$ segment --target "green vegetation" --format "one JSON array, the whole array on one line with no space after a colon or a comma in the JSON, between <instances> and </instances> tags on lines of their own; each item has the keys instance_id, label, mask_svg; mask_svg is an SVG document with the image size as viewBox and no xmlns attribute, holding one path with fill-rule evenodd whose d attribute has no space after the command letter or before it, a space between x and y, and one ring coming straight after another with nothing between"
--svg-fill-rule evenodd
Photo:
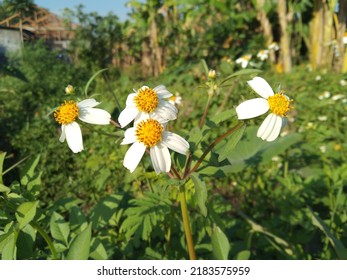
<instances>
[{"instance_id":1,"label":"green vegetation","mask_svg":"<svg viewBox=\"0 0 347 280\"><path fill-rule=\"evenodd\" d=\"M347 147L346 140L347 74L343 72L342 54L328 65L318 61L314 67L308 67L312 55L306 39L310 36L308 24L316 16L313 12L317 1L286 1L288 10L309 16L295 22L296 29L289 28L293 42L303 44L299 51L294 43L292 50L292 69L288 74L279 56L283 47L265 62L256 59L256 51L267 48L267 40L258 17L263 11L271 20L274 31L280 31L276 4L257 6L263 1L199 1L199 5L192 5L193 1L150 1L142 5L132 0L131 20L121 24L113 14L103 17L96 14L85 14L81 7L75 11L67 11L70 19L77 17L80 25L68 53L48 50L42 42L25 44L22 56L8 56L6 67L1 67L0 80L0 252L1 259L185 259L192 258L185 236L187 225L182 219L181 207L186 200L195 254L198 259L347 259ZM115 122L124 108L128 94L144 85L153 87L164 84L169 91L182 97L177 120L168 123L169 130L179 134L190 143L191 158L175 153L171 153L172 163L183 180L165 173L155 174L149 155L145 155L133 174L123 167L123 159L129 145L120 145L125 131L113 125L97 126L81 123L85 151L74 154L65 143L59 143L60 125L54 120L53 112L65 100L92 97L102 103L98 106L109 112ZM279 85L293 101L286 126L282 128L281 136L271 143L256 137L257 129L265 117L247 120L228 136L216 142L211 151L202 157L213 141L238 124L235 108L243 101L257 96L246 83L257 75L263 77L276 92ZM243 70L234 61L246 53L253 53L253 63ZM69 83L75 87L75 95L64 95L64 89ZM208 72L212 68L217 72L216 77L209 77ZM16 69L9 74L1 69ZM192 173L186 169L190 160Z\"/></svg>"}]
</instances>

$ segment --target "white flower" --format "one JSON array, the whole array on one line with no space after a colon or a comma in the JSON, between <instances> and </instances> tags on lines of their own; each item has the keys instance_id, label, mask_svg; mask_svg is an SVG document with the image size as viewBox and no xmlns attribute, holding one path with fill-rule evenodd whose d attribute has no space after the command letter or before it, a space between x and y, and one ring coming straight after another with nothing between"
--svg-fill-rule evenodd
<instances>
[{"instance_id":1,"label":"white flower","mask_svg":"<svg viewBox=\"0 0 347 280\"><path fill-rule=\"evenodd\" d=\"M269 51L270 50L278 51L279 50L279 46L277 42L274 42L272 43L268 46Z\"/></svg>"},{"instance_id":2,"label":"white flower","mask_svg":"<svg viewBox=\"0 0 347 280\"><path fill-rule=\"evenodd\" d=\"M269 51L267 50L260 50L257 55L258 58L262 61L267 60L269 55Z\"/></svg>"},{"instance_id":3,"label":"white flower","mask_svg":"<svg viewBox=\"0 0 347 280\"><path fill-rule=\"evenodd\" d=\"M152 89L146 86L143 86L138 90L133 93L129 94L126 101L126 107L120 114L118 120L121 126L124 127L134 120L134 126L141 121L150 117L154 117L162 120L163 121L167 121L176 119L177 115L177 110L175 106L171 104L163 98L168 98L173 95L168 91L164 85L160 85Z\"/></svg>"},{"instance_id":4,"label":"white flower","mask_svg":"<svg viewBox=\"0 0 347 280\"><path fill-rule=\"evenodd\" d=\"M336 101L340 99L342 99L347 95L342 94L338 94L331 97L333 98L330 98L334 101Z\"/></svg>"},{"instance_id":5,"label":"white flower","mask_svg":"<svg viewBox=\"0 0 347 280\"><path fill-rule=\"evenodd\" d=\"M319 147L320 151L323 153L327 152L326 151L326 147L327 146L323 145Z\"/></svg>"},{"instance_id":6,"label":"white flower","mask_svg":"<svg viewBox=\"0 0 347 280\"><path fill-rule=\"evenodd\" d=\"M319 116L316 118L320 121L327 121L328 117L326 116Z\"/></svg>"},{"instance_id":7,"label":"white flower","mask_svg":"<svg viewBox=\"0 0 347 280\"><path fill-rule=\"evenodd\" d=\"M322 100L325 99L329 98L331 95L332 94L328 91L324 91L323 93L318 96L318 99Z\"/></svg>"},{"instance_id":8,"label":"white flower","mask_svg":"<svg viewBox=\"0 0 347 280\"><path fill-rule=\"evenodd\" d=\"M262 77L256 77L251 80L247 82L251 87L262 98L256 98L245 101L237 106L236 110L238 117L240 120L253 118L261 115L265 113L270 110L271 112L265 119L262 124L258 129L257 136L264 140L269 141L273 141L279 136L281 128L286 122L286 113L292 108L289 103L293 102L285 95L281 92L275 94L270 86Z\"/></svg>"},{"instance_id":9,"label":"white flower","mask_svg":"<svg viewBox=\"0 0 347 280\"><path fill-rule=\"evenodd\" d=\"M320 81L321 80L321 76L319 75L318 74L315 78L316 81Z\"/></svg>"},{"instance_id":10,"label":"white flower","mask_svg":"<svg viewBox=\"0 0 347 280\"><path fill-rule=\"evenodd\" d=\"M54 117L57 122L61 124L61 130L62 130L60 138L59 137L60 142L64 142L66 138L66 140L68 145L71 150L75 153L81 152L83 149L83 142L81 130L79 124L75 120L77 118L84 122L92 124L105 125L110 124L111 115L106 111L102 109L96 108L92 108L99 104L101 104L94 99L87 99L77 103L72 100L64 102L54 113Z\"/></svg>"},{"instance_id":11,"label":"white flower","mask_svg":"<svg viewBox=\"0 0 347 280\"><path fill-rule=\"evenodd\" d=\"M246 54L248 55L245 55L235 60L237 61L234 61L238 64L242 64L241 65L242 68L246 68L252 56L251 54Z\"/></svg>"},{"instance_id":12,"label":"white flower","mask_svg":"<svg viewBox=\"0 0 347 280\"><path fill-rule=\"evenodd\" d=\"M173 105L181 105L182 103L182 98L178 92L176 92L176 94L170 97L168 101Z\"/></svg>"},{"instance_id":13,"label":"white flower","mask_svg":"<svg viewBox=\"0 0 347 280\"><path fill-rule=\"evenodd\" d=\"M347 85L347 81L345 80L340 80L340 82L339 82L341 86L346 86Z\"/></svg>"},{"instance_id":14,"label":"white flower","mask_svg":"<svg viewBox=\"0 0 347 280\"><path fill-rule=\"evenodd\" d=\"M136 125L130 128L125 131L124 138L121 144L123 145L128 144L132 144L128 150L124 158L123 165L132 172L133 172L138 165L146 150L148 149L154 169L157 174L161 172L169 172L171 168L171 159L169 149L173 150L184 155L189 148L189 143L179 135L171 132L165 131L165 124L153 118L149 118L141 121Z\"/></svg>"}]
</instances>

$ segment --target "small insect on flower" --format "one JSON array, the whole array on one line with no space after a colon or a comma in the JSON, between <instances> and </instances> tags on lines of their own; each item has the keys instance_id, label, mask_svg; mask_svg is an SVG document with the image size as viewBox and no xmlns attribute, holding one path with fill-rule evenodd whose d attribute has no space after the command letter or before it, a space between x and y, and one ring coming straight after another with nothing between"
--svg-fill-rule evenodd
<instances>
[{"instance_id":1,"label":"small insect on flower","mask_svg":"<svg viewBox=\"0 0 347 280\"><path fill-rule=\"evenodd\" d=\"M234 61L238 64L242 64L241 65L242 68L246 68L252 57L252 55L250 54L246 54L248 55L245 55L235 60L237 61Z\"/></svg>"},{"instance_id":2,"label":"small insect on flower","mask_svg":"<svg viewBox=\"0 0 347 280\"><path fill-rule=\"evenodd\" d=\"M121 144L123 145L128 144L132 144L125 155L123 165L132 172L133 172L138 165L146 150L149 150L149 152L154 169L157 174L164 172L169 172L171 168L171 159L169 149L170 149L179 153L185 155L189 148L189 144L183 137L171 132L165 131L165 123L153 118L148 118L150 119L143 120L133 127L129 128L125 131L124 138Z\"/></svg>"},{"instance_id":3,"label":"small insect on flower","mask_svg":"<svg viewBox=\"0 0 347 280\"><path fill-rule=\"evenodd\" d=\"M245 101L236 107L236 110L239 120L250 119L264 114L270 110L271 112L265 119L262 124L258 129L257 136L266 141L274 141L279 136L281 128L286 122L286 115L293 107L289 104L293 101L287 97L283 91L275 93L267 82L262 77L256 77L247 82L250 86L261 98L256 98Z\"/></svg>"},{"instance_id":4,"label":"small insect on flower","mask_svg":"<svg viewBox=\"0 0 347 280\"><path fill-rule=\"evenodd\" d=\"M270 50L278 51L280 49L278 43L276 42L272 42L268 47L269 51Z\"/></svg>"},{"instance_id":5,"label":"small insect on flower","mask_svg":"<svg viewBox=\"0 0 347 280\"><path fill-rule=\"evenodd\" d=\"M110 124L111 115L107 111L98 108L94 108L96 105L101 104L94 99L87 99L77 103L74 100L66 101L58 107L54 113L54 118L61 126L62 133L59 139L61 143L66 140L68 145L71 150L75 153L81 152L83 149L83 144L82 133L79 124L75 121L77 118L84 122L92 124L105 125Z\"/></svg>"},{"instance_id":6,"label":"small insect on flower","mask_svg":"<svg viewBox=\"0 0 347 280\"><path fill-rule=\"evenodd\" d=\"M142 87L133 93L129 94L126 101L126 107L120 114L118 120L121 126L124 127L134 120L134 125L135 125L145 119L152 117L160 118L166 121L173 120L177 118L177 108L164 98L168 98L173 95L168 91L164 85L160 85L152 89L147 86Z\"/></svg>"}]
</instances>

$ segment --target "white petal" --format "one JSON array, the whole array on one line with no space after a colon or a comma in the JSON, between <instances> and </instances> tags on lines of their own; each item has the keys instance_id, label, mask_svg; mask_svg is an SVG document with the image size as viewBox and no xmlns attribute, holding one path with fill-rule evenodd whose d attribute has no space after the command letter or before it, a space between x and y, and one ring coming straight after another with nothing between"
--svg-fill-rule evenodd
<instances>
[{"instance_id":1,"label":"white petal","mask_svg":"<svg viewBox=\"0 0 347 280\"><path fill-rule=\"evenodd\" d=\"M139 113L134 120L134 127L136 127L138 123L139 123L144 120L148 119L151 116L147 113L143 112L139 112Z\"/></svg>"},{"instance_id":2,"label":"white petal","mask_svg":"<svg viewBox=\"0 0 347 280\"><path fill-rule=\"evenodd\" d=\"M101 103L99 102L98 102L94 99L87 99L77 103L77 105L80 109L83 108L94 107Z\"/></svg>"},{"instance_id":3,"label":"white petal","mask_svg":"<svg viewBox=\"0 0 347 280\"><path fill-rule=\"evenodd\" d=\"M153 89L157 94L159 98L160 99L164 98L168 98L172 96L172 92L171 94L164 85L160 85L158 86Z\"/></svg>"},{"instance_id":4,"label":"white petal","mask_svg":"<svg viewBox=\"0 0 347 280\"><path fill-rule=\"evenodd\" d=\"M124 134L124 138L122 142L121 141L121 145L130 144L135 142L136 140L136 129L135 127L131 127L126 130Z\"/></svg>"},{"instance_id":5,"label":"white petal","mask_svg":"<svg viewBox=\"0 0 347 280\"><path fill-rule=\"evenodd\" d=\"M123 165L125 167L132 173L138 165L145 152L146 148L142 143L136 142L132 144L126 153L124 158Z\"/></svg>"},{"instance_id":6,"label":"white petal","mask_svg":"<svg viewBox=\"0 0 347 280\"><path fill-rule=\"evenodd\" d=\"M280 132L282 125L282 118L272 113L267 116L258 130L257 135L259 137L262 139L270 142L275 140L278 136Z\"/></svg>"},{"instance_id":7,"label":"white petal","mask_svg":"<svg viewBox=\"0 0 347 280\"><path fill-rule=\"evenodd\" d=\"M59 139L59 141L63 143L64 142L66 137L65 134L65 125L62 125L61 128L61 135Z\"/></svg>"},{"instance_id":8,"label":"white petal","mask_svg":"<svg viewBox=\"0 0 347 280\"><path fill-rule=\"evenodd\" d=\"M161 118L165 120L173 120L177 118L177 114L178 110L177 109L174 105L167 101L163 100L161 100L157 108L152 114L153 117L156 117Z\"/></svg>"},{"instance_id":9,"label":"white petal","mask_svg":"<svg viewBox=\"0 0 347 280\"><path fill-rule=\"evenodd\" d=\"M83 144L82 135L80 127L77 122L72 122L72 123L65 125L65 134L67 143L70 149L75 153L81 152L83 149Z\"/></svg>"},{"instance_id":10,"label":"white petal","mask_svg":"<svg viewBox=\"0 0 347 280\"><path fill-rule=\"evenodd\" d=\"M150 149L150 154L153 165L154 168L156 173L158 174L161 172L169 172L171 167L171 159L169 151L167 147L159 143L155 146Z\"/></svg>"},{"instance_id":11,"label":"white petal","mask_svg":"<svg viewBox=\"0 0 347 280\"><path fill-rule=\"evenodd\" d=\"M111 115L106 111L102 109L96 108L81 108L79 112L79 114L78 118L83 121L87 123L94 124L102 125L106 125L110 123Z\"/></svg>"},{"instance_id":12,"label":"white petal","mask_svg":"<svg viewBox=\"0 0 347 280\"><path fill-rule=\"evenodd\" d=\"M181 154L185 155L187 151L189 148L189 144L185 139L178 135L174 133L166 131L164 131L162 135L163 136L162 143L170 149Z\"/></svg>"},{"instance_id":13,"label":"white petal","mask_svg":"<svg viewBox=\"0 0 347 280\"><path fill-rule=\"evenodd\" d=\"M266 99L270 96L274 95L273 89L271 87L263 78L259 77L256 77L251 80L247 82L254 91L262 97Z\"/></svg>"},{"instance_id":14,"label":"white petal","mask_svg":"<svg viewBox=\"0 0 347 280\"><path fill-rule=\"evenodd\" d=\"M248 64L248 60L243 60L241 64L242 69L243 68L246 68Z\"/></svg>"},{"instance_id":15,"label":"white petal","mask_svg":"<svg viewBox=\"0 0 347 280\"><path fill-rule=\"evenodd\" d=\"M126 107L133 106L134 106L134 97L138 94L136 93L132 93L128 95L126 102Z\"/></svg>"},{"instance_id":16,"label":"white petal","mask_svg":"<svg viewBox=\"0 0 347 280\"><path fill-rule=\"evenodd\" d=\"M137 108L135 107L126 107L120 114L118 118L118 121L121 126L121 127L125 127L127 125L133 120L134 120L136 116L137 116L139 112Z\"/></svg>"},{"instance_id":17,"label":"white petal","mask_svg":"<svg viewBox=\"0 0 347 280\"><path fill-rule=\"evenodd\" d=\"M243 119L248 119L256 117L261 115L265 113L269 110L269 105L267 100L263 98L255 98L243 102L235 108L238 116L238 119L242 120Z\"/></svg>"}]
</instances>

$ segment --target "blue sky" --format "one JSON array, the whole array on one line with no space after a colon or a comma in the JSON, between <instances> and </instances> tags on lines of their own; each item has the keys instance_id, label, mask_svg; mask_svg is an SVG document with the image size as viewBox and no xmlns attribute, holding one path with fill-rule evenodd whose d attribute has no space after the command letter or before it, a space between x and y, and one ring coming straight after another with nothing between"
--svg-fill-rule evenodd
<instances>
[{"instance_id":1,"label":"blue sky","mask_svg":"<svg viewBox=\"0 0 347 280\"><path fill-rule=\"evenodd\" d=\"M127 13L130 12L130 9L125 7L125 4L130 0L34 0L34 3L42 7L47 9L56 14L59 15L64 8L69 8L74 10L77 5L82 4L85 6L84 11L87 12L91 12L96 11L101 15L105 15L109 12L111 12L119 17L119 19L123 21L127 18Z\"/></svg>"}]
</instances>

